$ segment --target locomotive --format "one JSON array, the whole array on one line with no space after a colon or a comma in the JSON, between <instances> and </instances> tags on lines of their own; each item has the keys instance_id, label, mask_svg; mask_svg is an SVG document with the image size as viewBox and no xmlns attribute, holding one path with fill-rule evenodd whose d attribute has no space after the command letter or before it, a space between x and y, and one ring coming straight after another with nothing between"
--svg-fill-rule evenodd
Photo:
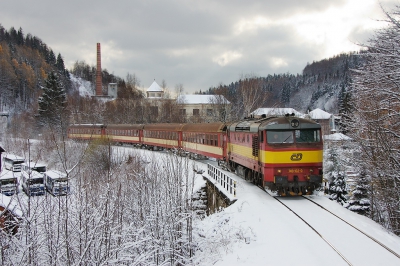
<instances>
[{"instance_id":1,"label":"locomotive","mask_svg":"<svg viewBox=\"0 0 400 266\"><path fill-rule=\"evenodd\" d=\"M146 124L87 124L71 125L68 129L68 138L73 139L88 140L106 138L113 142L120 143L126 143L154 149L174 149L183 153L195 156L199 155L216 159L220 165L261 187L275 191L282 196L290 196L310 194L322 184L322 176L323 148L321 126L312 120L287 115L283 116L265 116L258 118L250 118L232 123L217 122L213 123L190 123L186 124L172 123Z\"/></svg>"}]
</instances>

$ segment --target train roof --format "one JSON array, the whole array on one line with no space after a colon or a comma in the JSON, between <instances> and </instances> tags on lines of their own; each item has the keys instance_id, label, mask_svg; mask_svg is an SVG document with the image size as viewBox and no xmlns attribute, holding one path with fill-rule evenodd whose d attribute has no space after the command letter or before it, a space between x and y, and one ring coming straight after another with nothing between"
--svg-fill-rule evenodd
<instances>
[{"instance_id":1,"label":"train roof","mask_svg":"<svg viewBox=\"0 0 400 266\"><path fill-rule=\"evenodd\" d=\"M319 129L322 127L317 122L308 119L290 116L286 116L284 117L278 117L268 120L262 122L259 128L261 130L279 130L300 129Z\"/></svg>"},{"instance_id":2,"label":"train roof","mask_svg":"<svg viewBox=\"0 0 400 266\"><path fill-rule=\"evenodd\" d=\"M144 125L145 124L108 124L107 127L107 129L143 129Z\"/></svg>"},{"instance_id":3,"label":"train roof","mask_svg":"<svg viewBox=\"0 0 400 266\"><path fill-rule=\"evenodd\" d=\"M184 124L176 123L160 123L156 124L147 124L143 126L143 129L146 130L154 130L171 131L181 131Z\"/></svg>"},{"instance_id":4,"label":"train roof","mask_svg":"<svg viewBox=\"0 0 400 266\"><path fill-rule=\"evenodd\" d=\"M276 118L275 116L269 116L271 117L267 117L256 119L248 119L241 121L233 123L229 126L229 130L231 131L248 132L258 132L260 126L262 122L270 120Z\"/></svg>"},{"instance_id":5,"label":"train roof","mask_svg":"<svg viewBox=\"0 0 400 266\"><path fill-rule=\"evenodd\" d=\"M206 133L214 132L216 133L226 131L227 126L225 123L219 122L215 122L213 123L196 123L184 124L183 128L182 126L182 131L187 132L208 132Z\"/></svg>"},{"instance_id":6,"label":"train roof","mask_svg":"<svg viewBox=\"0 0 400 266\"><path fill-rule=\"evenodd\" d=\"M257 119L249 119L233 123L229 127L229 131L247 132L251 132L255 133L261 130L277 130L300 129L318 129L322 127L314 121L307 119L291 116L270 116L266 117Z\"/></svg>"}]
</instances>

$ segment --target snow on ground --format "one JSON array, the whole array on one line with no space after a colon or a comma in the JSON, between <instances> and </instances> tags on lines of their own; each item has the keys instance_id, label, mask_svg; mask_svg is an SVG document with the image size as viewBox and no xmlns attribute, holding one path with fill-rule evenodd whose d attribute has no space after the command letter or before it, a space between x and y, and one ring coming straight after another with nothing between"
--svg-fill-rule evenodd
<instances>
[{"instance_id":1,"label":"snow on ground","mask_svg":"<svg viewBox=\"0 0 400 266\"><path fill-rule=\"evenodd\" d=\"M210 239L218 234L224 234L232 237L232 232L236 232L236 241L225 246L218 246L220 257L211 255L207 263L215 265L326 265L346 265L348 264L311 229L291 212L265 192L241 178L237 178L238 185L237 190L237 201L232 205L219 213L209 216L198 225L203 230L203 234ZM400 238L386 231L382 227L366 217L356 214L344 208L336 202L331 201L323 195L311 196L317 202L385 244L400 254ZM374 247L372 251L365 248L372 246L361 233L352 232L352 239L343 238L343 243L350 243L359 247L359 255L368 254L376 255L383 265L393 265L394 260L400 266L400 260L385 250L377 251ZM326 227L334 236L336 230L340 230L342 222L331 214L327 214L328 218L326 224L321 217L321 227ZM300 209L309 208L310 202L303 198L291 198L290 200L298 204ZM376 261L369 260L367 255L360 265L376 265ZM333 227L329 219L338 220ZM388 257L383 258L382 254Z\"/></svg>"},{"instance_id":2,"label":"snow on ground","mask_svg":"<svg viewBox=\"0 0 400 266\"><path fill-rule=\"evenodd\" d=\"M239 177L235 177L237 184L237 201L226 209L195 222L195 239L201 248L196 253L196 264L201 265L216 265L220 266L245 265L348 265L345 261L300 219L264 191ZM400 254L400 238L388 232L370 219L347 210L337 203L329 200L326 196L320 194L309 197L332 212L383 243L396 252ZM400 265L400 259L391 257L388 251L373 246L366 237L356 232L352 232L341 236L343 244L336 247L343 249L347 245L359 247L360 254L371 255L375 260L370 260L365 255L365 260L358 264L354 261L354 265L377 265L377 261L382 265ZM310 208L310 202L303 198L291 198L287 199L307 216L313 216L319 230L327 230L332 237L342 226L338 219L329 214L321 215ZM206 171L206 163L209 162L215 165L215 161L194 161L194 167ZM149 152L151 159L163 159L166 153L160 152ZM200 174L196 174L195 188L200 188L205 182ZM140 153L148 154L148 151L136 150ZM122 150L132 148L119 147ZM345 254L351 256L355 254ZM332 223L333 218L336 222Z\"/></svg>"}]
</instances>

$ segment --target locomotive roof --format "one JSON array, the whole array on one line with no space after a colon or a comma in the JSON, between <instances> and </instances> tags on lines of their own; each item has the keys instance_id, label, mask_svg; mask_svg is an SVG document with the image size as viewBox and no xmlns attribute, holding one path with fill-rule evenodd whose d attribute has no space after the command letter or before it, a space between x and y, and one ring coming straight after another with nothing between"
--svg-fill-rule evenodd
<instances>
[{"instance_id":1,"label":"locomotive roof","mask_svg":"<svg viewBox=\"0 0 400 266\"><path fill-rule=\"evenodd\" d=\"M259 127L262 122L268 120L275 118L277 118L274 116L270 116L268 117L257 119L248 119L241 121L233 123L229 126L230 131L249 132L258 132Z\"/></svg>"},{"instance_id":2,"label":"locomotive roof","mask_svg":"<svg viewBox=\"0 0 400 266\"><path fill-rule=\"evenodd\" d=\"M271 117L267 117L259 119L250 119L234 123L229 126L230 131L251 132L257 132L260 130L276 130L299 129L319 129L321 126L314 121L302 118L290 116L282 116L278 117L274 116L269 116Z\"/></svg>"},{"instance_id":3,"label":"locomotive roof","mask_svg":"<svg viewBox=\"0 0 400 266\"><path fill-rule=\"evenodd\" d=\"M221 132L226 131L226 124L221 122L216 122L212 123L194 123L184 124L182 128L182 131L187 132Z\"/></svg>"},{"instance_id":4,"label":"locomotive roof","mask_svg":"<svg viewBox=\"0 0 400 266\"><path fill-rule=\"evenodd\" d=\"M156 130L173 131L179 131L183 128L181 127L185 124L173 123L160 123L156 124L148 124L144 125L143 129L146 130Z\"/></svg>"},{"instance_id":5,"label":"locomotive roof","mask_svg":"<svg viewBox=\"0 0 400 266\"><path fill-rule=\"evenodd\" d=\"M296 129L320 129L321 127L317 122L307 119L296 117L290 116L286 116L284 117L276 117L276 118L265 121L261 124L259 129L262 130L275 130Z\"/></svg>"}]
</instances>

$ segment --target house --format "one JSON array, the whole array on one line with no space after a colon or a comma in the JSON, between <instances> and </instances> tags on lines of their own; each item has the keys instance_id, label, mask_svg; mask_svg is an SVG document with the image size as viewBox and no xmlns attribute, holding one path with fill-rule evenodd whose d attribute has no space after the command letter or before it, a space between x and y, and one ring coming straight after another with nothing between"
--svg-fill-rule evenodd
<instances>
[{"instance_id":1,"label":"house","mask_svg":"<svg viewBox=\"0 0 400 266\"><path fill-rule=\"evenodd\" d=\"M322 131L322 135L329 135L336 132L336 120L340 119L339 118L339 117L333 115L318 108L311 111L307 114L309 118L317 122L321 125Z\"/></svg>"},{"instance_id":2,"label":"house","mask_svg":"<svg viewBox=\"0 0 400 266\"><path fill-rule=\"evenodd\" d=\"M228 116L230 112L231 103L222 95L199 95L182 95L178 96L177 101L179 108L179 114L185 118L186 122L209 122L224 121L228 120Z\"/></svg>"}]
</instances>

